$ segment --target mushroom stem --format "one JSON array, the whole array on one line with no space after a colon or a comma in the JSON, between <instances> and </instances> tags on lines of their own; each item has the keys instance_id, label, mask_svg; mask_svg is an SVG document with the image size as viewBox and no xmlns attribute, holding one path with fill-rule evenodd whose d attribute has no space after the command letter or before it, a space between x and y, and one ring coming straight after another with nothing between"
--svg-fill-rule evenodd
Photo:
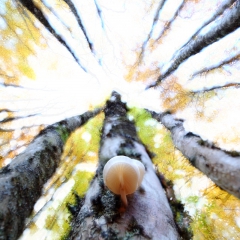
<instances>
[{"instance_id":1,"label":"mushroom stem","mask_svg":"<svg viewBox=\"0 0 240 240\"><path fill-rule=\"evenodd\" d=\"M126 194L124 188L121 187L120 190L121 199L125 206L127 207L128 204Z\"/></svg>"}]
</instances>

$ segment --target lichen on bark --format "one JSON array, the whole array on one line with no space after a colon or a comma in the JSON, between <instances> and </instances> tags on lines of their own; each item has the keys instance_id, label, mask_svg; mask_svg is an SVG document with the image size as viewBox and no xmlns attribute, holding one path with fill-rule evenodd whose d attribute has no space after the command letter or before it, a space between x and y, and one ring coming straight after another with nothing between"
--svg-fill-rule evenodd
<instances>
[{"instance_id":1,"label":"lichen on bark","mask_svg":"<svg viewBox=\"0 0 240 240\"><path fill-rule=\"evenodd\" d=\"M105 118L99 154L99 166L95 177L85 197L85 201L78 215L71 225L73 229L68 239L161 239L180 239L173 218L172 212L170 208L164 191L156 174L145 148L138 139L134 123L128 120L127 115L127 109L125 104L121 102L120 95L114 92L106 105L105 112ZM108 160L116 155L124 155L139 160L144 164L146 171L141 187L134 193L127 196L128 200L128 206L124 209L119 196L115 195L107 189L103 182L102 175L103 167Z\"/></svg>"},{"instance_id":2,"label":"lichen on bark","mask_svg":"<svg viewBox=\"0 0 240 240\"><path fill-rule=\"evenodd\" d=\"M32 141L24 152L19 155L8 165L0 170L0 203L1 201L0 210L0 239L17 239L21 233L24 227L24 221L32 212L34 204L41 195L42 188L44 184L52 175L59 164L65 141L67 136L78 127L85 123L87 120L97 114L100 110L99 109L92 112L88 112L82 115L70 118L50 126L45 129Z\"/></svg>"}]
</instances>

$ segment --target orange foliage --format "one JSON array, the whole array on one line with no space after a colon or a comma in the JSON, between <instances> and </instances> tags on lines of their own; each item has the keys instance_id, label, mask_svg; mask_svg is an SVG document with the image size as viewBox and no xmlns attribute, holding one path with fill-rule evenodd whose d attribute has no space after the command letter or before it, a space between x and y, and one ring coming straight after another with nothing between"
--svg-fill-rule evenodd
<instances>
[{"instance_id":1,"label":"orange foliage","mask_svg":"<svg viewBox=\"0 0 240 240\"><path fill-rule=\"evenodd\" d=\"M128 70L128 74L124 77L128 82L137 81L145 82L146 83L151 82L157 78L160 74L159 68L157 67L157 63L155 62L151 64L151 68L147 67L147 68L143 65L142 60L142 56L139 54L137 61L133 66L126 66L126 67ZM145 70L142 70L143 69Z\"/></svg>"},{"instance_id":2,"label":"orange foliage","mask_svg":"<svg viewBox=\"0 0 240 240\"><path fill-rule=\"evenodd\" d=\"M167 110L171 110L174 114L177 110L181 110L183 109L191 102L193 94L185 89L177 82L177 78L175 77L171 77L162 82L162 83L160 87L161 91L160 98L161 98L163 102L163 107Z\"/></svg>"}]
</instances>

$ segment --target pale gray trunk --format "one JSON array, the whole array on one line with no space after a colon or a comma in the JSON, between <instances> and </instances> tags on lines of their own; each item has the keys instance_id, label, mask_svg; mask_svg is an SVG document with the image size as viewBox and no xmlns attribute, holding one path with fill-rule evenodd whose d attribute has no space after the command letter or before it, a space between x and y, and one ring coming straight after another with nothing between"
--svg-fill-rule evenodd
<instances>
[{"instance_id":1,"label":"pale gray trunk","mask_svg":"<svg viewBox=\"0 0 240 240\"><path fill-rule=\"evenodd\" d=\"M182 63L187 59L196 54L206 47L222 38L239 28L240 24L240 0L235 1L228 1L222 6L218 9L216 9L216 13L210 21L206 22L206 25L217 16L222 15L222 16L218 21L217 25L212 28L206 33L202 35L198 32L194 34L190 41L177 52L176 51L175 56L169 63L169 68L163 73L158 78L156 82L148 87L148 88L157 86L162 81L177 69L181 63ZM228 5L232 4L232 6Z\"/></svg>"},{"instance_id":2,"label":"pale gray trunk","mask_svg":"<svg viewBox=\"0 0 240 240\"><path fill-rule=\"evenodd\" d=\"M128 239L160 239L162 240L179 239L178 233L174 222L172 212L170 208L164 191L154 170L152 162L147 153L145 148L140 142L136 134L134 124L127 119L126 112L126 106L120 100L120 96L115 93L107 103L105 111L105 120L102 135L101 146L99 156L99 165L97 173L85 197L85 201L72 226L73 230L69 239ZM125 211L122 211L122 204L119 196L115 195L109 191L103 182L102 171L105 164L109 159L118 155L124 155L139 160L145 165L146 173L140 188L134 194L126 196L129 203Z\"/></svg>"},{"instance_id":3,"label":"pale gray trunk","mask_svg":"<svg viewBox=\"0 0 240 240\"><path fill-rule=\"evenodd\" d=\"M240 153L236 152L228 152L216 147L212 144L202 140L200 137L190 132L188 132L184 129L182 120L175 120L171 113L157 114L152 112L152 116L162 123L165 127L171 131L171 135L174 143L177 148L182 152L184 156L190 160L191 164L197 168L205 174L220 187L230 193L239 198L240 198Z\"/></svg>"},{"instance_id":4,"label":"pale gray trunk","mask_svg":"<svg viewBox=\"0 0 240 240\"><path fill-rule=\"evenodd\" d=\"M99 110L92 112L88 112L80 116L70 118L50 126L43 130L29 145L25 151L19 155L8 165L0 170L0 240L11 239L9 240L17 239L23 230L25 218L31 214L34 204L41 195L41 191L44 184L51 176L54 172L60 160L63 150L63 146L70 133L83 124L90 118L97 114Z\"/></svg>"}]
</instances>

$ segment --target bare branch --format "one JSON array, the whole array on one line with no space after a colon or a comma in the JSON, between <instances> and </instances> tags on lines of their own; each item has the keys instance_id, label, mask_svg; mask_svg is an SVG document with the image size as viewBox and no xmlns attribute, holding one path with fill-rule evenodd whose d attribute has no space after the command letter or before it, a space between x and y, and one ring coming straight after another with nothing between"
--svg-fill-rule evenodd
<instances>
[{"instance_id":1,"label":"bare branch","mask_svg":"<svg viewBox=\"0 0 240 240\"><path fill-rule=\"evenodd\" d=\"M209 73L209 72L214 70L225 66L225 65L232 64L235 62L240 60L240 54L237 55L232 57L232 56L228 58L221 62L220 62L214 66L212 66L208 68L207 67L198 71L193 74L190 80L193 80L193 78L199 75L201 75Z\"/></svg>"},{"instance_id":2,"label":"bare branch","mask_svg":"<svg viewBox=\"0 0 240 240\"><path fill-rule=\"evenodd\" d=\"M70 0L64 0L69 7L76 18L79 26L80 26L81 29L88 43L88 45L91 51L93 52L93 47L91 42L87 34L86 30L83 25L82 22L81 18L77 11L77 10L74 5L72 1Z\"/></svg>"},{"instance_id":3,"label":"bare branch","mask_svg":"<svg viewBox=\"0 0 240 240\"><path fill-rule=\"evenodd\" d=\"M32 0L17 0L25 7L48 29L50 33L52 33L55 38L64 46L67 48L67 49L71 54L82 69L86 72L87 72L86 70L81 64L79 60L76 56L74 52L64 39L61 37L49 23L47 19L42 12L34 3Z\"/></svg>"},{"instance_id":4,"label":"bare branch","mask_svg":"<svg viewBox=\"0 0 240 240\"><path fill-rule=\"evenodd\" d=\"M240 87L240 83L229 83L225 84L221 86L215 86L208 88L204 88L201 90L192 91L189 93L194 93L192 94L198 93L207 92L219 89L229 88L230 87L234 87L238 88Z\"/></svg>"},{"instance_id":5,"label":"bare branch","mask_svg":"<svg viewBox=\"0 0 240 240\"><path fill-rule=\"evenodd\" d=\"M163 80L179 67L180 64L193 55L197 54L198 53L204 48L224 37L228 34L236 30L240 25L240 0L237 0L232 7L233 8L230 8L228 13L224 15L223 16L217 25L209 30L205 35L202 35L198 34L196 39L192 39L181 51L177 57L173 60L170 66L166 72L158 78L156 82L153 84L147 87L147 89L152 88L150 87L155 87Z\"/></svg>"}]
</instances>

